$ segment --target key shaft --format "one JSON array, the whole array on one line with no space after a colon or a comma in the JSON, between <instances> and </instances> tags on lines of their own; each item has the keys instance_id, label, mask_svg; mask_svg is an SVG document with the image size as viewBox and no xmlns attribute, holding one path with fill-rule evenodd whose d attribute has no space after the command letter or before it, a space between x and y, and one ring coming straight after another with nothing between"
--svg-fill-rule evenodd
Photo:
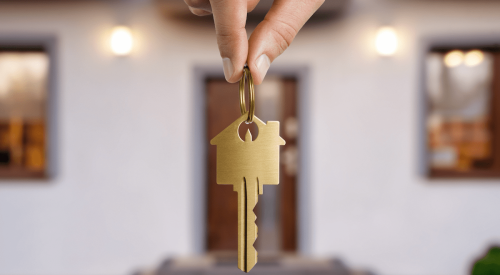
<instances>
[{"instance_id":1,"label":"key shaft","mask_svg":"<svg viewBox=\"0 0 500 275\"><path fill-rule=\"evenodd\" d=\"M257 262L257 252L254 246L255 241L257 238L257 227L255 223L256 217L254 209L258 201L258 196L262 191L260 188L257 178L243 178L243 181L239 184L235 186L235 190L238 194L238 268L245 272L249 272L254 267Z\"/></svg>"}]
</instances>

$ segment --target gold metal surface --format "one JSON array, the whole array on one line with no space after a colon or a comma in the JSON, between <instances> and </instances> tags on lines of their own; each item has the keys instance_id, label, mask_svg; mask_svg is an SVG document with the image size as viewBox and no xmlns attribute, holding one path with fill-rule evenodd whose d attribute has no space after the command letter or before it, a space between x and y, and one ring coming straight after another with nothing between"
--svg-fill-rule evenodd
<instances>
[{"instance_id":1,"label":"gold metal surface","mask_svg":"<svg viewBox=\"0 0 500 275\"><path fill-rule=\"evenodd\" d=\"M257 261L257 252L253 245L257 237L257 228L255 224L256 216L253 210L258 201L258 195L263 193L263 185L279 185L279 145L285 145L285 141L279 136L279 121L270 121L266 124L254 115L253 120L257 125L259 133L256 139L252 141L251 133L247 131L244 142L239 136L238 131L239 125L249 118L249 112L245 113L210 141L211 145L217 145L217 184L233 184L233 189L238 195L238 268L245 272L251 271Z\"/></svg>"},{"instance_id":2,"label":"gold metal surface","mask_svg":"<svg viewBox=\"0 0 500 275\"><path fill-rule=\"evenodd\" d=\"M239 86L240 106L240 110L242 115L246 113L247 112L246 108L245 97L245 83L246 79L248 79L249 89L249 96L250 104L248 112L248 117L246 121L248 123L252 123L253 121L255 110L255 96L253 78L248 68L249 67L244 67L244 72L242 78L240 79Z\"/></svg>"}]
</instances>

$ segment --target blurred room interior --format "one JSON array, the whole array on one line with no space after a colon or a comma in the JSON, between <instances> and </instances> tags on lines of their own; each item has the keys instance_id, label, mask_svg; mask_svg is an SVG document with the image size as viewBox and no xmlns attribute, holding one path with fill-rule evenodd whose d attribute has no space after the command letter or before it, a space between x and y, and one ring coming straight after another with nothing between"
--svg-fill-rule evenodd
<instances>
[{"instance_id":1,"label":"blurred room interior","mask_svg":"<svg viewBox=\"0 0 500 275\"><path fill-rule=\"evenodd\" d=\"M259 264L251 272L258 274L481 274L482 266L500 265L500 13L500 1L472 0L327 0L296 37L290 48L274 62L264 82L256 87L256 115L264 121L280 120L280 134L288 143L281 148L280 186L266 186L257 206ZM208 141L239 116L238 85L225 82L212 17L195 17L181 0L81 0L35 1L0 1L0 274L66 274L240 274L236 266L237 232L237 197L232 187L215 184L215 148ZM248 18L247 30L249 35L270 8L273 0L262 0ZM242 124L239 130L242 137L248 128L257 137L255 124Z\"/></svg>"}]
</instances>

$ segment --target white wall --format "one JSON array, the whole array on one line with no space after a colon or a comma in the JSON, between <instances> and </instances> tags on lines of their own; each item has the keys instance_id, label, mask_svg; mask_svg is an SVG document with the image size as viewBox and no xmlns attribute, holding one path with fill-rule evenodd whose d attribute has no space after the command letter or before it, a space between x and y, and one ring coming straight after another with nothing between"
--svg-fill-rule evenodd
<instances>
[{"instance_id":1,"label":"white wall","mask_svg":"<svg viewBox=\"0 0 500 275\"><path fill-rule=\"evenodd\" d=\"M219 65L220 61L212 26L194 26L163 18L147 0L128 8L113 2L71 1L39 3L0 3L0 35L55 34L59 40L58 89L58 175L48 182L0 182L0 274L121 274L156 264L167 256L189 254L195 250L192 199L194 195L192 161L193 67L200 64ZM421 116L420 95L421 38L430 36L485 35L500 39L500 3L491 1L359 1L353 2L347 15L336 21L304 29L292 46L273 66L308 65L311 70L308 94L309 98L311 180L305 184L310 190L310 255L342 257L350 266L369 269L381 274L466 274L472 259L494 241L500 241L500 188L499 181L431 182L418 174L421 130L418 123ZM117 23L128 23L138 36L138 48L131 57L117 58L108 53L106 42L109 29ZM400 33L401 49L393 58L379 58L372 47L375 29L383 23L391 23Z\"/></svg>"}]
</instances>

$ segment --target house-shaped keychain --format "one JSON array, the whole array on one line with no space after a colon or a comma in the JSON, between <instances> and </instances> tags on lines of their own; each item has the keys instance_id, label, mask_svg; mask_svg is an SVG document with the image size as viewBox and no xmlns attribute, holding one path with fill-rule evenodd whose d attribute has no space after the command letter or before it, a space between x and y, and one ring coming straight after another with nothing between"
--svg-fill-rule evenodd
<instances>
[{"instance_id":1,"label":"house-shaped keychain","mask_svg":"<svg viewBox=\"0 0 500 275\"><path fill-rule=\"evenodd\" d=\"M241 182L243 178L250 179L258 179L259 185L259 193L262 194L262 184L275 185L279 184L279 145L285 145L285 141L279 136L279 121L270 121L266 124L255 116L254 121L258 127L258 137L253 141L249 130L246 134L244 142L239 136L238 129L240 124L247 120L249 114L245 113L210 141L211 145L217 145L217 173L217 184L235 184Z\"/></svg>"}]
</instances>

